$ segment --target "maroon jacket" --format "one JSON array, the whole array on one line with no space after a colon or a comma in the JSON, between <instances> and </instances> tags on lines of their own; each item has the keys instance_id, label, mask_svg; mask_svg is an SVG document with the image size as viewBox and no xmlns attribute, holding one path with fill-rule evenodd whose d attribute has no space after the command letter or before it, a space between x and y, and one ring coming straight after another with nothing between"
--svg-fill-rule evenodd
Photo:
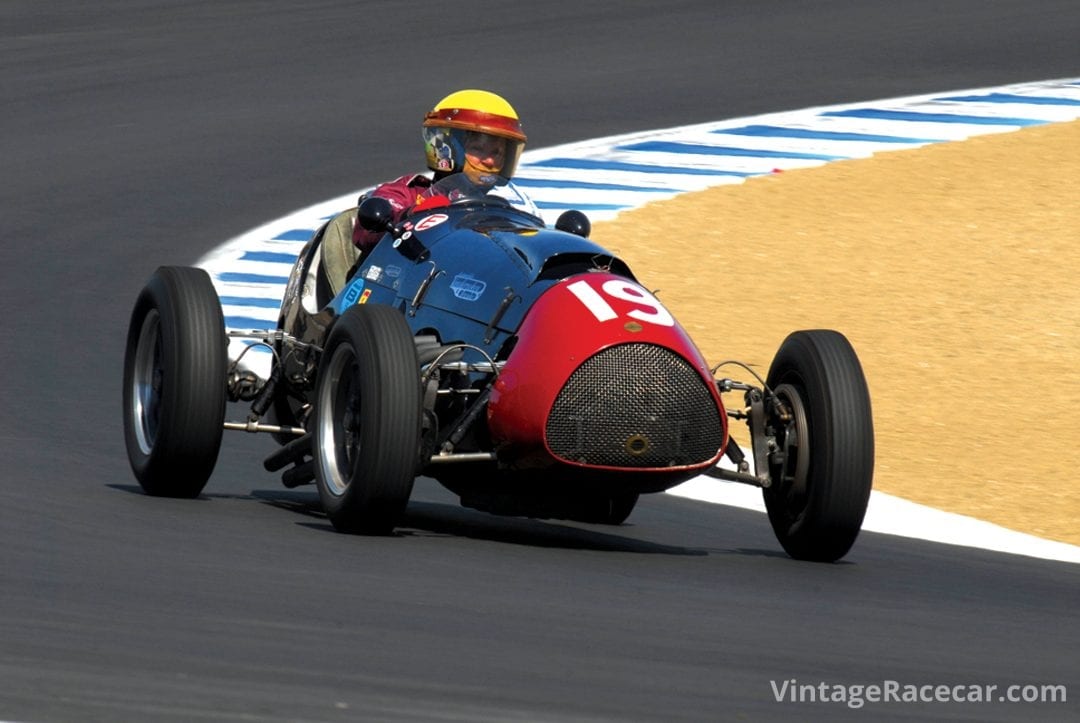
<instances>
[{"instance_id":1,"label":"maroon jacket","mask_svg":"<svg viewBox=\"0 0 1080 723\"><path fill-rule=\"evenodd\" d=\"M425 175L407 175L379 185L367 195L381 197L388 200L393 210L393 222L398 222L415 205L425 197L425 193L432 184L432 180ZM356 223L353 232L353 243L364 253L370 250L382 237L384 233L367 231Z\"/></svg>"}]
</instances>

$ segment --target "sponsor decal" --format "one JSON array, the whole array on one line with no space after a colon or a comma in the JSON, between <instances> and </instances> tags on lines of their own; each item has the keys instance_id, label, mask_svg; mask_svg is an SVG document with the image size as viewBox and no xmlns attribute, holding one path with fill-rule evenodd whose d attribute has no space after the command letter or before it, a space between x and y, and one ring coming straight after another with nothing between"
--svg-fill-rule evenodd
<instances>
[{"instance_id":1,"label":"sponsor decal","mask_svg":"<svg viewBox=\"0 0 1080 723\"><path fill-rule=\"evenodd\" d=\"M364 278L371 281L377 281L380 277L383 272L382 268L376 265L372 265L366 270L364 274Z\"/></svg>"},{"instance_id":2,"label":"sponsor decal","mask_svg":"<svg viewBox=\"0 0 1080 723\"><path fill-rule=\"evenodd\" d=\"M486 288L486 282L478 279L468 274L463 274L456 275L451 283L450 287L455 297L469 301L475 301L480 297Z\"/></svg>"},{"instance_id":3,"label":"sponsor decal","mask_svg":"<svg viewBox=\"0 0 1080 723\"><path fill-rule=\"evenodd\" d=\"M356 304L365 304L370 296L371 294L371 289L364 289L359 298Z\"/></svg>"},{"instance_id":4,"label":"sponsor decal","mask_svg":"<svg viewBox=\"0 0 1080 723\"><path fill-rule=\"evenodd\" d=\"M385 268L384 272L388 277L397 279L401 275L402 271L402 267L394 265L390 265Z\"/></svg>"},{"instance_id":5,"label":"sponsor decal","mask_svg":"<svg viewBox=\"0 0 1080 723\"><path fill-rule=\"evenodd\" d=\"M415 231L425 231L430 229L445 222L450 217L446 214L440 213L436 213L428 216L419 221L415 226Z\"/></svg>"},{"instance_id":6,"label":"sponsor decal","mask_svg":"<svg viewBox=\"0 0 1080 723\"><path fill-rule=\"evenodd\" d=\"M339 313L349 306L353 305L361 295L365 293L369 294L371 292L365 290L365 284L363 279L358 278L351 281L346 287L342 294L340 304L336 307Z\"/></svg>"}]
</instances>

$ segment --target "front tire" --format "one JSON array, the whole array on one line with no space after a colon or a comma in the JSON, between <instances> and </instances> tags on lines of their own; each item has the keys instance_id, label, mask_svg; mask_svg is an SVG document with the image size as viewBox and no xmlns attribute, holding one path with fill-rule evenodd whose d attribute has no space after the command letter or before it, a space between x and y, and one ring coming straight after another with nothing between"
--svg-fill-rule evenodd
<instances>
[{"instance_id":1,"label":"front tire","mask_svg":"<svg viewBox=\"0 0 1080 723\"><path fill-rule=\"evenodd\" d=\"M412 334L402 314L391 307L358 305L351 307L334 323L323 350L316 387L313 434L316 481L323 509L337 531L366 534L389 534L407 506L419 462L421 433L421 404L420 371Z\"/></svg>"},{"instance_id":2,"label":"front tire","mask_svg":"<svg viewBox=\"0 0 1080 723\"><path fill-rule=\"evenodd\" d=\"M772 485L763 491L769 519L776 535L786 552L795 559L833 562L848 553L861 528L871 491L874 459L874 434L868 386L854 349L843 335L829 330L795 331L784 340L769 370L767 386L778 399L785 415L770 419L781 454L773 456L769 471Z\"/></svg>"},{"instance_id":3,"label":"front tire","mask_svg":"<svg viewBox=\"0 0 1080 723\"><path fill-rule=\"evenodd\" d=\"M145 492L155 496L193 498L200 494L215 466L222 440L226 401L227 342L219 299L208 274L200 268L162 267L155 272L138 297L130 322L125 355L123 390L125 440L131 468Z\"/></svg>"}]
</instances>

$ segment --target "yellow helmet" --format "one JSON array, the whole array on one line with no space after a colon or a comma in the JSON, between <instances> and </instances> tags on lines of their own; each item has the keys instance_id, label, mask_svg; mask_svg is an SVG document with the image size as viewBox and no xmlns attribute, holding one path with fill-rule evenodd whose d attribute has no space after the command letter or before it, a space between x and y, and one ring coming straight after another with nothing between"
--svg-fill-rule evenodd
<instances>
[{"instance_id":1,"label":"yellow helmet","mask_svg":"<svg viewBox=\"0 0 1080 723\"><path fill-rule=\"evenodd\" d=\"M425 116L422 129L428 167L437 173L444 174L464 172L475 182L490 185L501 181L509 181L515 171L526 141L517 113L509 103L499 95L484 90L461 90L446 96Z\"/></svg>"}]
</instances>

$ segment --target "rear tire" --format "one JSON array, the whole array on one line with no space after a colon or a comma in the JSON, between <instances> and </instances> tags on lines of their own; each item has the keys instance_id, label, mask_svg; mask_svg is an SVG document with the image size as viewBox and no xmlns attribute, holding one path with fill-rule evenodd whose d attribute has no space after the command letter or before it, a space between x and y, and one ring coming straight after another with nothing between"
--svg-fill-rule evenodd
<instances>
[{"instance_id":1,"label":"rear tire","mask_svg":"<svg viewBox=\"0 0 1080 723\"><path fill-rule=\"evenodd\" d=\"M419 463L421 432L421 404L420 371L412 334L402 314L390 306L360 305L350 307L333 325L323 350L316 387L313 434L316 481L323 509L337 531L366 534L389 534L406 508Z\"/></svg>"},{"instance_id":2,"label":"rear tire","mask_svg":"<svg viewBox=\"0 0 1080 723\"><path fill-rule=\"evenodd\" d=\"M146 493L157 496L191 498L199 495L215 467L222 439L226 402L227 341L220 301L208 274L200 268L162 267L155 272L138 297L130 322L125 355L123 394L125 441L132 470Z\"/></svg>"},{"instance_id":3,"label":"rear tire","mask_svg":"<svg viewBox=\"0 0 1080 723\"><path fill-rule=\"evenodd\" d=\"M849 341L838 332L825 330L795 331L785 339L772 363L767 379L768 388L778 397L789 414L788 419L770 419L785 462L770 464L771 486L763 491L769 519L779 542L793 559L834 562L848 553L861 528L871 491L874 460L874 437L869 392L860 363Z\"/></svg>"}]
</instances>

